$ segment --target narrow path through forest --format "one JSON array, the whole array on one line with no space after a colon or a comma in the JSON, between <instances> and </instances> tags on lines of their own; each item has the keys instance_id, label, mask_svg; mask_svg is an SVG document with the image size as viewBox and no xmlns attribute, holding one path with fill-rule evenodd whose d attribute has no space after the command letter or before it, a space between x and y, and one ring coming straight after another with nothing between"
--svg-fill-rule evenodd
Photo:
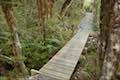
<instances>
[{"instance_id":1,"label":"narrow path through forest","mask_svg":"<svg viewBox=\"0 0 120 80\"><path fill-rule=\"evenodd\" d=\"M30 77L30 80L69 80L71 77L72 73L73 73L76 66L78 62L80 56L82 52L87 41L87 39L89 35L92 31L93 15L92 13L86 13L86 14L82 21L81 20L80 28L72 39L57 53L51 60L38 71L36 71L37 75Z\"/></svg>"}]
</instances>

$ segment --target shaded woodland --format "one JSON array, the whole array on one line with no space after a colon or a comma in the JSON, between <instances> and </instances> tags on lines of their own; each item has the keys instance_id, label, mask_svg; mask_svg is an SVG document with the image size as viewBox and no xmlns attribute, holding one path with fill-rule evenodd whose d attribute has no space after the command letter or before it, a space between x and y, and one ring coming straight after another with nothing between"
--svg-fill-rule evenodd
<instances>
[{"instance_id":1,"label":"shaded woodland","mask_svg":"<svg viewBox=\"0 0 120 80\"><path fill-rule=\"evenodd\" d=\"M29 80L29 76L34 76L31 70L39 70L55 56L58 51L62 49L69 40L76 34L78 30L83 28L80 26L81 20L85 18L86 13L93 13L94 17L93 23L92 26L93 32L89 34L89 36L83 51L77 64L73 74L72 75L71 80L120 80L120 65L119 61L120 57L120 7L120 1L118 0L0 0L0 80Z\"/></svg>"}]
</instances>

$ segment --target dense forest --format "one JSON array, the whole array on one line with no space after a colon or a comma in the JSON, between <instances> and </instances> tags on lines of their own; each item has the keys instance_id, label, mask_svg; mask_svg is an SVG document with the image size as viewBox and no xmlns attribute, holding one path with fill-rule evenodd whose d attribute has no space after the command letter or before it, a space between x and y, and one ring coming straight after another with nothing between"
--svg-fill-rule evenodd
<instances>
[{"instance_id":1,"label":"dense forest","mask_svg":"<svg viewBox=\"0 0 120 80\"><path fill-rule=\"evenodd\" d=\"M40 78L43 74L41 69L48 63L50 66L49 61L54 60L55 56L59 56L59 54L63 55L64 59L70 59L66 61L71 62L68 67L74 65L68 72L63 71L68 74L70 80L120 80L120 65L119 61L120 57L120 6L120 0L0 0L0 80L69 80L64 78L58 79L53 79L53 75L49 76L50 79L45 78L45 79ZM74 55L77 54L77 50L72 50L77 47L79 52L79 59ZM74 59L77 64L72 64L72 59L73 57ZM31 77L35 77L37 73L39 77L31 79ZM70 53L69 58L64 55ZM91 27L92 24L92 28L91 33L89 26ZM77 41L79 41L80 45L79 47ZM44 76L48 78L48 74ZM76 36L80 36L77 39ZM68 65L65 63L62 65ZM93 16L93 21L91 20ZM69 48L71 50L66 50ZM67 49L63 52L61 51ZM61 75L60 77L62 77L62 73ZM71 73L72 71L72 75L70 73ZM58 65L53 65L56 66ZM46 71L47 73L47 68ZM60 70L61 71L64 69Z\"/></svg>"}]
</instances>

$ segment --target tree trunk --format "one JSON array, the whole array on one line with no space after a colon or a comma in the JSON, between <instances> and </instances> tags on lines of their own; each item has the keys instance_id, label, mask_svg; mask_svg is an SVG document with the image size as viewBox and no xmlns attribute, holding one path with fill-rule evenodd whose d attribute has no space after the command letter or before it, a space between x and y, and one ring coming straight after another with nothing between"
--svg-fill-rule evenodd
<instances>
[{"instance_id":1,"label":"tree trunk","mask_svg":"<svg viewBox=\"0 0 120 80\"><path fill-rule=\"evenodd\" d=\"M41 34L39 35L42 35L42 41L46 41L46 21L48 17L48 13L47 2L46 0L37 0L38 12L39 23L38 21L40 28L40 32Z\"/></svg>"},{"instance_id":2,"label":"tree trunk","mask_svg":"<svg viewBox=\"0 0 120 80\"><path fill-rule=\"evenodd\" d=\"M49 16L52 17L52 13L53 7L55 1L53 0L48 0L47 4L48 6L48 18Z\"/></svg>"},{"instance_id":3,"label":"tree trunk","mask_svg":"<svg viewBox=\"0 0 120 80\"><path fill-rule=\"evenodd\" d=\"M66 13L68 9L72 4L73 0L65 0L65 1L61 9L60 16L63 17L64 17L64 16Z\"/></svg>"},{"instance_id":4,"label":"tree trunk","mask_svg":"<svg viewBox=\"0 0 120 80\"><path fill-rule=\"evenodd\" d=\"M22 51L19 39L17 32L16 26L16 22L15 18L13 14L13 10L12 5L8 4L10 5L6 4L2 4L1 7L2 5L2 10L5 16L5 18L9 27L10 27L12 35L11 34L12 42L12 47L11 45L13 55L15 59L15 60L14 64L15 68L17 74L15 75L20 75L17 77L23 77L24 75L24 78L27 74L27 70L25 66L24 61L22 59Z\"/></svg>"},{"instance_id":5,"label":"tree trunk","mask_svg":"<svg viewBox=\"0 0 120 80\"><path fill-rule=\"evenodd\" d=\"M120 5L119 0L102 0L101 3L101 17L100 32L101 32L100 35L100 47L99 52L100 64L101 70L102 68L101 73L100 80L112 80L110 79L116 80L114 79L113 79L118 67L119 58L120 54Z\"/></svg>"}]
</instances>

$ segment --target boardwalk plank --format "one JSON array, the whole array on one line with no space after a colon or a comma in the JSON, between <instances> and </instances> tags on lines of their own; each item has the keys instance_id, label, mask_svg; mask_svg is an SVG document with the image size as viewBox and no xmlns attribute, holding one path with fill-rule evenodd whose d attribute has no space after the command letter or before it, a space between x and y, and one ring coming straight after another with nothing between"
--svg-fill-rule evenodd
<instances>
[{"instance_id":1,"label":"boardwalk plank","mask_svg":"<svg viewBox=\"0 0 120 80\"><path fill-rule=\"evenodd\" d=\"M80 26L81 28L73 38L59 51L49 62L40 69L39 74L32 77L31 78L30 80L39 80L41 77L41 80L69 80L76 66L80 56L84 48L85 44L87 41L88 35L89 37L90 32L92 32L92 26L93 18L93 14L91 13L87 13L85 17L81 22Z\"/></svg>"}]
</instances>

